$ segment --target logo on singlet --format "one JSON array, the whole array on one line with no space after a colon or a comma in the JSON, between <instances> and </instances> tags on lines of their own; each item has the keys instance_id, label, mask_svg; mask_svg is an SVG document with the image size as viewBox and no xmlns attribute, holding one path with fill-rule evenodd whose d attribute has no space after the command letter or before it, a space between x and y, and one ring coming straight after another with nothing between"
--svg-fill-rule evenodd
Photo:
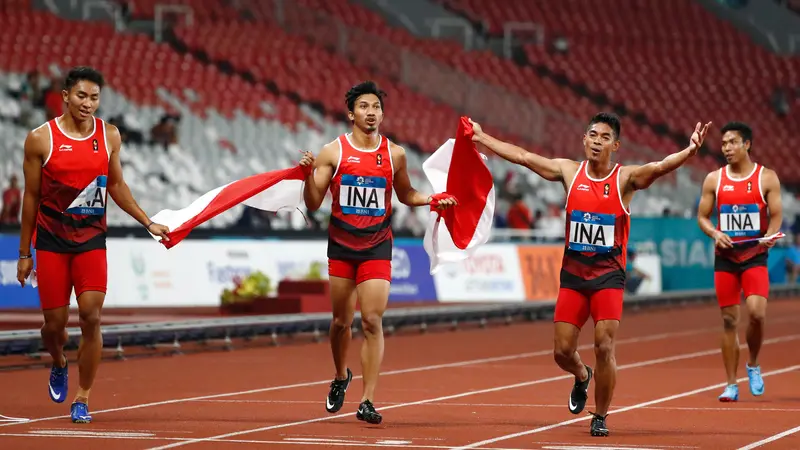
<instances>
[{"instance_id":1,"label":"logo on singlet","mask_svg":"<svg viewBox=\"0 0 800 450\"><path fill-rule=\"evenodd\" d=\"M724 204L720 206L720 230L732 237L754 237L759 235L761 226L759 206L755 204L734 205Z\"/></svg>"},{"instance_id":2,"label":"logo on singlet","mask_svg":"<svg viewBox=\"0 0 800 450\"><path fill-rule=\"evenodd\" d=\"M366 216L382 216L386 214L385 199L385 193L387 185L387 180L382 177L359 176L344 174L341 179L341 185L339 199L340 206L344 214Z\"/></svg>"},{"instance_id":3,"label":"logo on singlet","mask_svg":"<svg viewBox=\"0 0 800 450\"><path fill-rule=\"evenodd\" d=\"M65 212L78 215L102 215L105 213L106 201L106 196L107 176L101 174L86 187L83 190L70 205Z\"/></svg>"},{"instance_id":4,"label":"logo on singlet","mask_svg":"<svg viewBox=\"0 0 800 450\"><path fill-rule=\"evenodd\" d=\"M612 214L602 214L579 211L575 210L570 215L569 249L574 251L583 252L608 253L613 247L615 232L615 216Z\"/></svg>"}]
</instances>

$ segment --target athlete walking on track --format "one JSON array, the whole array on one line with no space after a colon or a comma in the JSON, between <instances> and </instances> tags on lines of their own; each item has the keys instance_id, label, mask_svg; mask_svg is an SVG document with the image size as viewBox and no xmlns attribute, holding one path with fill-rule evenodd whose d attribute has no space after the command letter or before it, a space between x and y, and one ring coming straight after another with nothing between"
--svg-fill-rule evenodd
<instances>
[{"instance_id":1,"label":"athlete walking on track","mask_svg":"<svg viewBox=\"0 0 800 450\"><path fill-rule=\"evenodd\" d=\"M120 156L121 138L118 129L93 115L98 108L104 81L100 72L88 67L75 67L66 75L62 93L67 112L30 132L25 140L23 169L25 180L17 280L24 286L33 269L31 242L36 250L36 261L40 300L45 322L40 331L43 343L53 360L49 383L49 395L54 402L63 403L68 395L68 364L62 348L68 339L66 328L68 322L70 297L73 289L77 298L81 336L78 352L79 386L70 409L72 422L91 423L88 400L101 358L102 342L100 323L107 282L106 235L107 192L123 210L137 220L154 235L166 238L167 228L150 222L147 215L139 208L123 178Z\"/></svg>"},{"instance_id":2,"label":"athlete walking on track","mask_svg":"<svg viewBox=\"0 0 800 450\"><path fill-rule=\"evenodd\" d=\"M485 146L504 159L528 168L547 180L561 182L566 192L566 208L565 247L560 278L560 289L555 309L554 325L554 359L561 368L576 376L568 404L571 413L578 414L585 408L590 380L595 377L595 411L590 426L591 436L608 436L606 420L616 382L615 339L623 310L623 293L626 277L626 253L630 222L629 206L635 191L648 188L654 181L678 168L697 152L705 137L710 123L703 126L698 122L687 148L660 161L638 166L623 166L611 161L612 154L618 151L620 144L620 119L614 114L600 113L592 118L583 137L586 160L579 162L563 158L549 159L489 136L475 122L473 140ZM596 365L595 370L583 363L577 351L579 333L590 314L595 322L594 334Z\"/></svg>"},{"instance_id":3,"label":"athlete walking on track","mask_svg":"<svg viewBox=\"0 0 800 450\"><path fill-rule=\"evenodd\" d=\"M360 302L361 320L365 339L361 352L363 379L363 395L356 415L358 419L374 424L381 423L382 417L374 408L375 391L384 351L382 320L388 302L390 282L393 237L391 227L392 205L392 186L400 202L411 207L428 205L442 209L456 205L455 198L445 193L425 196L411 186L406 164L405 150L378 132L384 116L384 93L372 82L368 81L352 87L345 95L348 117L353 125L352 132L341 136L324 146L316 159L312 153L306 151L300 165L314 164L315 171L307 178L304 188L304 198L308 210L313 211L319 208L329 188L332 196L332 206L329 227L328 254L333 318L330 328L330 341L336 374L326 398L326 410L334 414L343 406L345 395L353 376L346 362L356 301Z\"/></svg>"},{"instance_id":4,"label":"athlete walking on track","mask_svg":"<svg viewBox=\"0 0 800 450\"><path fill-rule=\"evenodd\" d=\"M728 165L708 174L703 183L701 200L698 206L698 224L703 231L715 241L715 287L723 325L721 349L728 384L718 399L723 402L738 402L737 368L739 363L739 346L738 327L740 315L740 299L743 291L749 315L746 337L749 350L749 360L746 366L751 394L755 396L763 395L764 387L758 357L763 340L769 281L767 266L768 249L775 245L775 240L757 240L775 234L780 230L782 219L781 183L775 172L751 160L752 130L745 124L731 121L722 128L722 150ZM717 210L717 227L710 220L715 205Z\"/></svg>"}]
</instances>

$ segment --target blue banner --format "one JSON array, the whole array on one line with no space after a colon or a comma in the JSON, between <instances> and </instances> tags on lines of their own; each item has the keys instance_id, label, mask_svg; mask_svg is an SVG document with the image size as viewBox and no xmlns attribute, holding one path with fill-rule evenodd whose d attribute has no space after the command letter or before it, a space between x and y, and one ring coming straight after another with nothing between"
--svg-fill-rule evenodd
<instances>
[{"instance_id":1,"label":"blue banner","mask_svg":"<svg viewBox=\"0 0 800 450\"><path fill-rule=\"evenodd\" d=\"M430 259L421 244L411 244L407 245L395 244L393 249L392 268L392 281L390 289L390 301L400 302L405 301L437 301L437 295L434 280L430 273Z\"/></svg>"},{"instance_id":2,"label":"blue banner","mask_svg":"<svg viewBox=\"0 0 800 450\"><path fill-rule=\"evenodd\" d=\"M710 289L714 287L714 241L703 233L695 218L632 218L629 242L639 253L656 252L661 259L662 273L662 291L670 291L692 289Z\"/></svg>"},{"instance_id":3,"label":"blue banner","mask_svg":"<svg viewBox=\"0 0 800 450\"><path fill-rule=\"evenodd\" d=\"M0 235L0 309L13 308L39 308L39 297L38 289L31 288L29 279L25 287L21 287L17 279L17 266L19 251L19 237L15 235ZM35 264L35 251L34 253L34 266Z\"/></svg>"}]
</instances>

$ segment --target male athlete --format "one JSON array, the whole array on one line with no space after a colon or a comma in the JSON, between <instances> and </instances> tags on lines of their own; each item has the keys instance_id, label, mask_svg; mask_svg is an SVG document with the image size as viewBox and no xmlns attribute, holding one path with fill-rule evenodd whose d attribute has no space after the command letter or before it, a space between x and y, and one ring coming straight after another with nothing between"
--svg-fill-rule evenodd
<instances>
[{"instance_id":1,"label":"male athlete","mask_svg":"<svg viewBox=\"0 0 800 450\"><path fill-rule=\"evenodd\" d=\"M763 341L764 325L769 287L769 279L767 267L768 251L775 243L774 239L761 242L755 239L770 236L780 230L782 219L781 186L776 172L752 161L750 155L752 143L752 130L745 123L731 122L722 127L722 150L728 165L708 174L703 183L701 200L698 206L698 223L703 232L715 240L715 287L723 324L721 348L728 384L718 399L723 402L738 402L737 368L739 363L739 347L738 326L740 315L740 297L743 291L749 315L746 337L749 350L749 360L746 366L751 394L758 397L764 393L764 385L757 359ZM715 203L718 211L716 228L710 220Z\"/></svg>"},{"instance_id":2,"label":"male athlete","mask_svg":"<svg viewBox=\"0 0 800 450\"><path fill-rule=\"evenodd\" d=\"M40 301L45 321L41 333L43 343L53 359L49 383L49 396L55 403L65 402L68 390L68 369L63 347L68 338L66 330L71 293L74 288L79 310L81 337L78 353L79 386L71 407L71 420L76 423L88 423L92 420L88 406L89 395L101 359L102 343L100 320L107 282L106 237L106 192L127 213L136 219L153 234L165 238L168 230L165 226L150 222L147 215L139 208L123 178L120 156L121 138L118 129L93 116L98 107L104 82L100 72L88 67L75 67L67 74L63 86L62 97L67 106L67 112L30 132L25 140L23 169L25 182L23 201L18 270L18 280L23 287L33 268L31 241L36 249Z\"/></svg>"},{"instance_id":3,"label":"male athlete","mask_svg":"<svg viewBox=\"0 0 800 450\"><path fill-rule=\"evenodd\" d=\"M596 380L595 395L596 409L590 425L591 436L607 436L606 418L616 382L615 337L621 319L626 275L627 244L630 222L629 206L635 191L648 188L655 180L677 169L696 153L704 139L710 124L697 124L688 147L680 152L669 155L661 161L638 166L622 166L611 161L611 157L620 147L620 119L614 114L600 113L592 118L583 137L586 160L581 162L565 159L548 159L489 136L475 122L473 140L485 146L506 160L527 167L548 181L560 181L566 192L566 209L565 246L560 279L561 284L554 315L554 359L561 368L575 376L568 406L571 413L578 414L584 409L588 394L588 387L593 376ZM594 342L597 367L593 369L582 362L577 350L579 333L590 314L595 322Z\"/></svg>"},{"instance_id":4,"label":"male athlete","mask_svg":"<svg viewBox=\"0 0 800 450\"><path fill-rule=\"evenodd\" d=\"M304 198L308 210L313 211L319 208L330 186L332 205L329 227L328 254L333 317L329 333L336 374L326 398L326 410L334 414L343 406L345 395L353 376L346 362L357 298L360 302L361 319L365 338L361 353L363 380L363 394L356 418L372 424L379 424L383 419L373 405L376 386L384 349L382 317L387 306L390 286L393 237L391 228L392 186L399 201L411 207L429 205L433 208L446 208L456 205L456 198L444 193L428 196L416 191L410 183L404 149L380 134L379 129L384 116L383 101L385 94L372 82L368 81L352 87L345 95L348 116L353 125L352 132L341 136L323 147L316 160L310 152L305 153L300 165L314 164L315 171L310 174L304 186Z\"/></svg>"}]
</instances>

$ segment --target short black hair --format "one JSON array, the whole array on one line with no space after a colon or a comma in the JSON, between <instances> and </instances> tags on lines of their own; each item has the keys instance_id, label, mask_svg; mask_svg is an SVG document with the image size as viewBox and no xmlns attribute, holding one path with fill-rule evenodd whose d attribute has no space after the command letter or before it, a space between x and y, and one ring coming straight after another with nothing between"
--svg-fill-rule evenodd
<instances>
[{"instance_id":1,"label":"short black hair","mask_svg":"<svg viewBox=\"0 0 800 450\"><path fill-rule=\"evenodd\" d=\"M721 129L721 133L723 136L726 132L731 131L737 132L741 137L743 142L750 141L751 149L752 149L753 134L752 130L750 126L742 122L732 121L724 125Z\"/></svg>"},{"instance_id":2,"label":"short black hair","mask_svg":"<svg viewBox=\"0 0 800 450\"><path fill-rule=\"evenodd\" d=\"M346 102L348 112L353 112L354 110L356 99L362 95L373 94L377 96L381 105L382 110L383 108L383 101L386 93L379 88L375 82L368 80L351 87L345 95L345 104Z\"/></svg>"},{"instance_id":3,"label":"short black hair","mask_svg":"<svg viewBox=\"0 0 800 450\"><path fill-rule=\"evenodd\" d=\"M612 128L616 140L619 140L621 133L621 122L619 116L613 113L605 112L601 112L593 116L588 125L587 129L593 125L597 123L603 123L607 125Z\"/></svg>"},{"instance_id":4,"label":"short black hair","mask_svg":"<svg viewBox=\"0 0 800 450\"><path fill-rule=\"evenodd\" d=\"M64 80L63 89L68 91L80 81L89 81L97 84L101 91L104 86L104 77L99 71L91 67L85 66L79 66L71 68Z\"/></svg>"}]
</instances>

